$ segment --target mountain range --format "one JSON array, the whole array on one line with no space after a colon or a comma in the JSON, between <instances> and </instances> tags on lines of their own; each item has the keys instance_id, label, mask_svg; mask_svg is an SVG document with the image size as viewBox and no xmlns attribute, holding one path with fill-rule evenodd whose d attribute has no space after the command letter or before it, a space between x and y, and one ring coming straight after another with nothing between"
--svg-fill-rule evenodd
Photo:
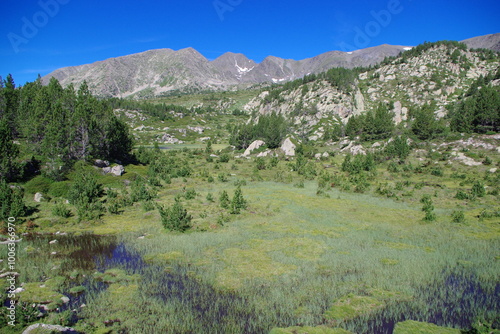
<instances>
[{"instance_id":1,"label":"mountain range","mask_svg":"<svg viewBox=\"0 0 500 334\"><path fill-rule=\"evenodd\" d=\"M303 77L309 74L323 72L334 67L343 67L347 68L364 67L377 64L387 57L396 56L405 50L410 50L412 46L396 46L384 44L379 46L349 52L333 51L321 54L315 57L301 60L284 59L268 55L260 64L239 53L228 52L211 61L191 47L176 51L169 49L158 49L96 62L91 64L61 68L43 77L42 82L46 84L53 77L59 80L63 87L73 83L77 88L85 79L94 94L103 97L129 97L142 98L181 93L191 93L210 90L223 90L243 88L262 83L281 83ZM486 48L500 52L500 33L472 38L461 42L472 48Z\"/></svg>"}]
</instances>

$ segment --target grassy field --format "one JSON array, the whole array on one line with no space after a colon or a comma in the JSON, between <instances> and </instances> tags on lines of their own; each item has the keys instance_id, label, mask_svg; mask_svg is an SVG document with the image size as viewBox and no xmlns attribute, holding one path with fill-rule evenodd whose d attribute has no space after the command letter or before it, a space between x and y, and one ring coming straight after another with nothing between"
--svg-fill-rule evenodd
<instances>
[{"instance_id":1,"label":"grassy field","mask_svg":"<svg viewBox=\"0 0 500 334\"><path fill-rule=\"evenodd\" d=\"M467 328L478 317L493 319L498 316L499 238L498 195L488 193L473 200L455 199L458 190L470 191L474 180L480 179L490 192L498 186L496 173L489 173L489 166L469 167L441 162L436 165L443 172L434 174L428 170L388 171L387 163L378 165L376 172L367 176L368 188L356 192L356 182L339 168L344 158L340 154L325 161L310 161L318 176L308 177L292 171L294 161L281 160L272 168L270 159L266 159L267 169L258 170L254 159L231 159L226 164L207 158L203 150L186 150L160 152L192 167L192 175L170 179L148 187L157 193L153 203L168 206L179 200L192 216L192 229L186 233L168 232L163 228L158 211L140 202L124 206L118 214L106 214L94 222L79 221L75 211L72 217L63 218L53 215L53 208L62 201L56 197L38 204L38 210L30 219L38 226L30 230L44 233L61 231L115 236L115 241L127 249L126 259L139 258L144 260L113 265L122 269L93 275L98 268L82 266L75 272L74 264L63 254L72 254L82 246L78 243L66 245L46 245L51 237L24 242L20 248L20 281L27 282L24 297L27 302L41 302L25 296L48 299L52 308L60 307L60 293L89 283L85 276L108 288L86 293L86 307L77 312L82 319L75 326L86 333L151 333L169 330L174 333L265 333L346 333L391 333L395 323L403 320L430 321L441 326ZM96 175L100 183L118 193L118 198L129 195L135 179L141 177L152 178L147 166L128 165L122 177ZM220 192L225 191L232 197L239 185L248 206L238 216L219 206ZM420 198L429 195L435 207L435 221L425 221ZM109 242L91 240L95 247L90 252L110 252ZM452 213L458 210L463 211L465 219L454 223ZM52 313L41 321L62 322L61 318ZM411 333L411 323L396 327L402 333ZM335 187L321 185L320 178L332 179ZM413 166L420 164L416 153L409 158ZM48 251L55 251L58 256L46 256ZM493 152L487 152L496 162L498 158ZM194 189L195 195L187 198L186 194ZM102 200L105 207L110 199L105 196Z\"/></svg>"}]
</instances>

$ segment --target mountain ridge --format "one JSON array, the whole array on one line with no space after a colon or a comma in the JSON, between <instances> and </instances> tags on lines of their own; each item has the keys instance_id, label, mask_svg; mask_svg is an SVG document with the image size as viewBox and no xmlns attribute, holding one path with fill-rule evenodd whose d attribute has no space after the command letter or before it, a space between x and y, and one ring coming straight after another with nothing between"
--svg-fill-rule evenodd
<instances>
[{"instance_id":1,"label":"mountain ridge","mask_svg":"<svg viewBox=\"0 0 500 334\"><path fill-rule=\"evenodd\" d=\"M42 78L42 83L47 84L51 77L58 79L64 87L70 84L78 86L86 79L93 94L104 97L125 97L144 98L181 93L190 93L209 90L223 90L243 88L254 85L282 83L304 77L305 75L320 73L334 67L352 68L357 67L366 67L378 64L387 57L395 56L412 47L384 44L383 45L357 50L351 52L331 51L309 58L298 60L281 58L270 55L258 63L241 53L226 52L214 60L209 60L194 48L189 47L178 50L167 48L149 50L134 54L110 58L89 64L60 68ZM500 34L492 34L469 39L464 41L470 47L500 48Z\"/></svg>"}]
</instances>

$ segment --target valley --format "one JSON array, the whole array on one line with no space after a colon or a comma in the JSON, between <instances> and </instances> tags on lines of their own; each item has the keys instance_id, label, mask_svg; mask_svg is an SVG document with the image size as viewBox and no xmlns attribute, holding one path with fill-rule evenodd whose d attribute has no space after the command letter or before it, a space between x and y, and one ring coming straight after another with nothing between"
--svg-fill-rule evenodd
<instances>
[{"instance_id":1,"label":"valley","mask_svg":"<svg viewBox=\"0 0 500 334\"><path fill-rule=\"evenodd\" d=\"M16 290L14 298L2 295L3 304L16 303L16 326L9 326L6 308L2 309L0 325L2 333L21 333L37 323L67 327L78 333L398 333L496 333L499 327L500 165L500 53L487 49L470 49L463 43L445 41L424 44L385 55L377 62L345 68L327 65L279 82L255 82L239 88L225 86L164 94L137 94L138 99L126 99L116 90L95 98L90 92L100 85L98 81L73 86L65 79L35 82L17 88L8 82L1 90L2 121L0 142L4 158L0 166L2 202L3 242L16 235ZM9 248L1 247L0 275L8 273ZM239 69L258 65L238 59ZM2 277L3 291L9 291L8 281Z\"/></svg>"}]
</instances>

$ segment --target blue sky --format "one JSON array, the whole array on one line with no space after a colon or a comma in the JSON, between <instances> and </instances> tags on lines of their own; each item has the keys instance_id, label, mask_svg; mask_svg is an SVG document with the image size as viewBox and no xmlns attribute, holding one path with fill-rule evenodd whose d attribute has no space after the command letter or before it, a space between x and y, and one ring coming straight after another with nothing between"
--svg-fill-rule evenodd
<instances>
[{"instance_id":1,"label":"blue sky","mask_svg":"<svg viewBox=\"0 0 500 334\"><path fill-rule=\"evenodd\" d=\"M500 0L456 0L452 1L410 0L356 0L346 1L324 0L297 1L289 0L165 0L159 1L95 0L2 0L0 6L0 75L4 77L11 72L17 84L35 80L38 74L45 75L60 67L79 65L158 48L170 48L176 50L191 46L211 60L228 51L242 53L259 63L268 55L299 60L334 50L346 51L383 44L413 46L425 41L460 40L476 36L500 32Z\"/></svg>"}]
</instances>

